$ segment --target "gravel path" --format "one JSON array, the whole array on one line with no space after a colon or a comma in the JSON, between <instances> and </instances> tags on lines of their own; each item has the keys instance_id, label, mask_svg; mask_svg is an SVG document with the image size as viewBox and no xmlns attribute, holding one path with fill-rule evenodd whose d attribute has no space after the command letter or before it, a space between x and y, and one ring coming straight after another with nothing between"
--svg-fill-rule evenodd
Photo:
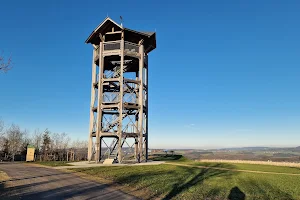
<instances>
[{"instance_id":1,"label":"gravel path","mask_svg":"<svg viewBox=\"0 0 300 200\"><path fill-rule=\"evenodd\" d=\"M71 199L137 199L137 198L123 192L114 188L109 185L96 182L84 179L77 176L72 173L59 171L54 169L35 166L31 166L18 163L0 163L0 170L5 171L11 180L2 182L0 186L0 199Z\"/></svg>"}]
</instances>

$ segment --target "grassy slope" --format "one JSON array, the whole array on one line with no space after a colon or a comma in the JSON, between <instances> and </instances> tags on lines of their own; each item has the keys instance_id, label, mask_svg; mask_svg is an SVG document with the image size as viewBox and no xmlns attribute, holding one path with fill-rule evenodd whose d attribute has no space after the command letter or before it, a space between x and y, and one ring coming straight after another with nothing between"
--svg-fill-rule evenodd
<instances>
[{"instance_id":1,"label":"grassy slope","mask_svg":"<svg viewBox=\"0 0 300 200\"><path fill-rule=\"evenodd\" d=\"M236 164L230 163L231 164L225 163L212 163L198 162L194 162L193 165L198 166L218 167L224 168L244 170L258 171L271 172L290 173L296 174L300 174L300 168L292 167L275 166L269 165L250 164L246 164L234 163Z\"/></svg>"},{"instance_id":2,"label":"grassy slope","mask_svg":"<svg viewBox=\"0 0 300 200\"><path fill-rule=\"evenodd\" d=\"M275 166L269 165L253 164L233 163L203 162L197 162L189 160L181 155L167 156L161 155L163 156L158 156L153 159L156 160L163 160L168 162L181 163L197 166L216 167L229 169L248 170L253 171L274 172L285 173L300 174L300 168L295 167Z\"/></svg>"},{"instance_id":3,"label":"grassy slope","mask_svg":"<svg viewBox=\"0 0 300 200\"><path fill-rule=\"evenodd\" d=\"M73 169L74 171L83 172L95 176L105 178L136 189L145 191L145 198L161 197L168 199L172 198L177 199L226 199L235 195L246 196L246 199L300 199L300 176L264 174L258 174L242 172L226 171L211 169L203 169L188 167L168 165L164 165L148 166L137 166L133 167L129 166L121 167L105 167L78 169ZM260 171L267 170L269 171L272 167L276 168L276 173L282 169L286 172L295 172L287 167L282 167L268 166L269 168L263 168L266 166L249 166L245 165L246 168L256 169ZM177 162L187 164L195 164L195 162L187 160L181 156L174 159L166 157L166 159L172 162ZM242 164L237 166L232 164L226 164L227 168L235 169L237 168L242 169ZM210 165L215 163L208 163Z\"/></svg>"}]
</instances>

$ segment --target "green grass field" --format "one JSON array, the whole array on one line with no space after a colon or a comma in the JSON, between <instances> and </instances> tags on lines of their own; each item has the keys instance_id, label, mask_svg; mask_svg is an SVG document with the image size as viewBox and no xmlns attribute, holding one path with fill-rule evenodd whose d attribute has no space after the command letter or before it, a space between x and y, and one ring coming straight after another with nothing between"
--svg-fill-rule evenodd
<instances>
[{"instance_id":1,"label":"green grass field","mask_svg":"<svg viewBox=\"0 0 300 200\"><path fill-rule=\"evenodd\" d=\"M300 168L292 167L275 166L269 165L251 164L242 164L238 163L234 164L222 163L216 163L194 162L193 165L198 166L217 167L231 169L245 170L256 171L270 172L283 173L300 174Z\"/></svg>"},{"instance_id":2,"label":"green grass field","mask_svg":"<svg viewBox=\"0 0 300 200\"><path fill-rule=\"evenodd\" d=\"M283 167L259 165L239 164L211 163L202 163L190 161L180 156L171 156L163 158L157 158L161 160L167 160L171 163L189 164L192 167L170 165L166 164L150 166L98 167L97 168L73 169L74 171L81 172L91 175L111 180L120 184L128 186L137 190L143 190L144 194L143 198L148 199L156 198L169 199L271 199L278 199L282 200L289 199L300 199L300 176L290 175L266 174L260 174L248 172L241 172L220 170L209 168L202 169L195 167L198 165L216 167L222 167L230 169L237 169L274 172L293 173L300 174L299 169L287 167Z\"/></svg>"},{"instance_id":3,"label":"green grass field","mask_svg":"<svg viewBox=\"0 0 300 200\"><path fill-rule=\"evenodd\" d=\"M300 168L294 167L273 166L271 165L251 164L247 164L237 163L233 164L233 163L203 162L198 162L192 161L180 155L173 155L175 156L167 155L168 156L162 155L158 155L160 156L153 157L153 160L160 160L175 163L182 163L191 165L195 166L199 166L214 167L230 169L244 170L257 171L269 172L284 173L300 174Z\"/></svg>"}]
</instances>

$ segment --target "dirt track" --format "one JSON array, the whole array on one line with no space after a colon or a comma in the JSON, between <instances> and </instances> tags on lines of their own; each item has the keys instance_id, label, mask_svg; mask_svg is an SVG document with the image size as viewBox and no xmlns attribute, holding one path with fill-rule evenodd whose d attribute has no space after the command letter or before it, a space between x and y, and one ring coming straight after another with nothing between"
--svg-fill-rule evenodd
<instances>
[{"instance_id":1,"label":"dirt track","mask_svg":"<svg viewBox=\"0 0 300 200\"><path fill-rule=\"evenodd\" d=\"M64 172L57 170L48 168L33 166L27 166L23 164L15 163L0 163L0 170L6 172L11 179L2 183L2 186L0 185L0 199L137 199L137 198L116 189L109 185L91 181L79 177L71 173ZM4 184L4 188L1 188Z\"/></svg>"}]
</instances>

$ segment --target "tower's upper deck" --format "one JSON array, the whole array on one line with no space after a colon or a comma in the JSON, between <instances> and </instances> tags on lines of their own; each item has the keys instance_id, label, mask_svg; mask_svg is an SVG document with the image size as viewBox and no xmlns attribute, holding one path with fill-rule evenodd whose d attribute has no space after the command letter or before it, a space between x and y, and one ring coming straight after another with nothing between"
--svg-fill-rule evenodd
<instances>
[{"instance_id":1,"label":"tower's upper deck","mask_svg":"<svg viewBox=\"0 0 300 200\"><path fill-rule=\"evenodd\" d=\"M90 35L85 42L90 43L95 45L99 45L102 37L103 40L105 38L104 42L117 41L121 40L121 35L123 30L124 34L124 41L136 44L139 44L141 40L142 42L143 40L144 50L145 48L145 53L149 53L150 52L154 49L156 48L156 36L155 32L142 32L133 30L126 28L123 27L108 17L90 34Z\"/></svg>"}]
</instances>

